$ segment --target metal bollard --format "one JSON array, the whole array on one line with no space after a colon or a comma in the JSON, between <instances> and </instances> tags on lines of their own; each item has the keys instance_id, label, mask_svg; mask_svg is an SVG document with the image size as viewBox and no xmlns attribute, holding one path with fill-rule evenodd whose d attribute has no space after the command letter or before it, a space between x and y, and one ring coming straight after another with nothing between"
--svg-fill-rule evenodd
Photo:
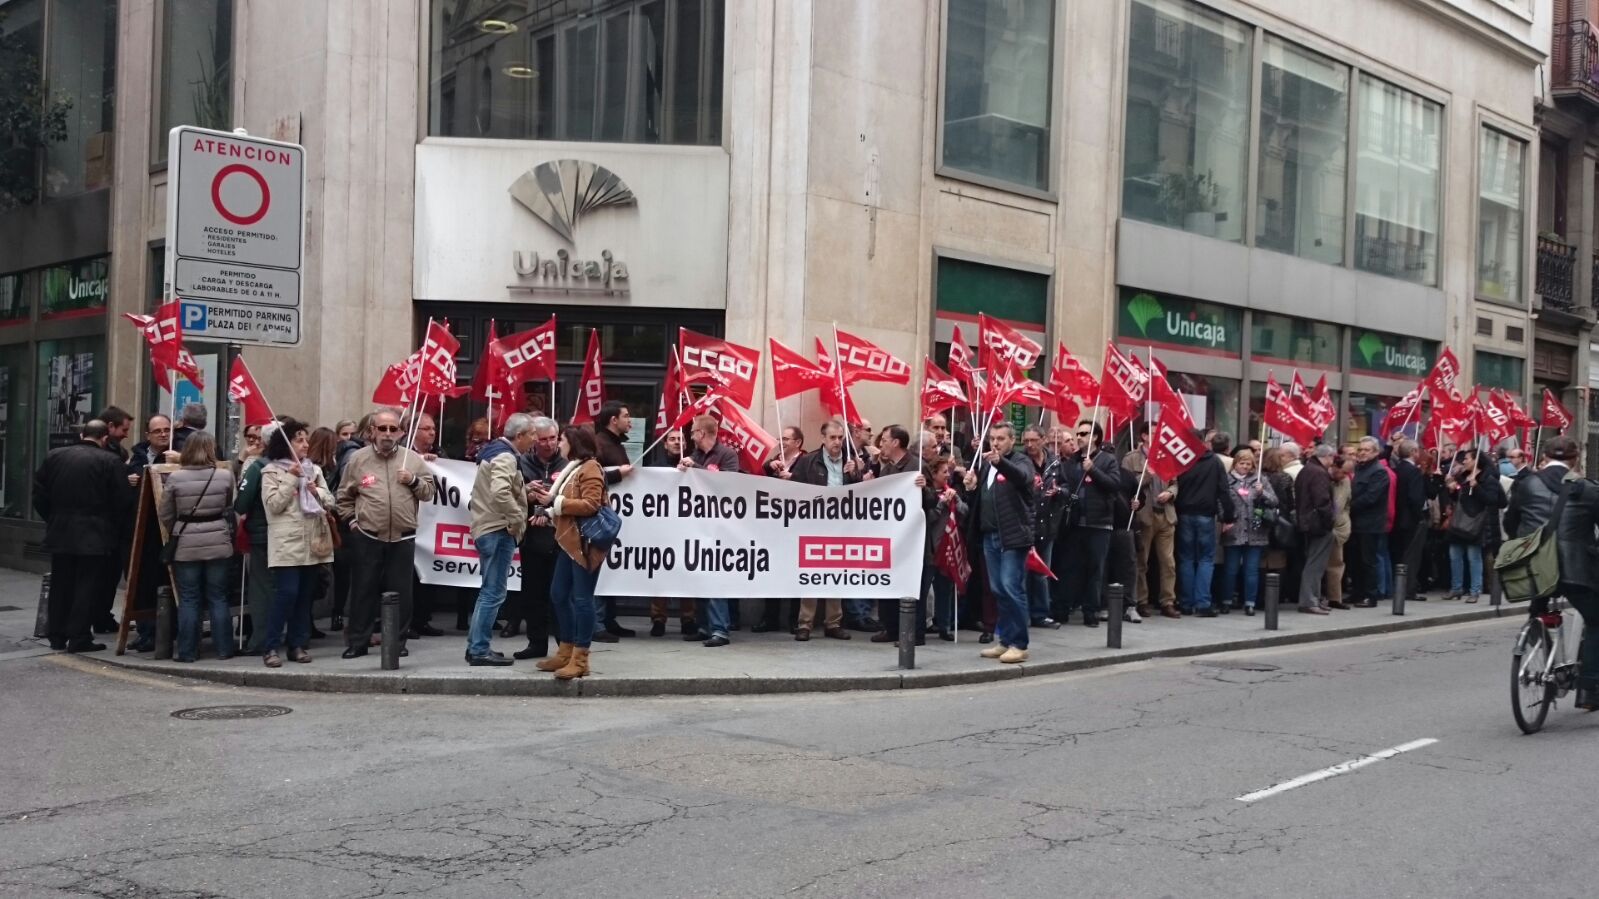
<instances>
[{"instance_id":1,"label":"metal bollard","mask_svg":"<svg viewBox=\"0 0 1599 899\"><path fill-rule=\"evenodd\" d=\"M163 585L158 587L156 592L157 600L153 658L159 660L172 658L173 652L176 612L173 595L170 586Z\"/></svg>"},{"instance_id":2,"label":"metal bollard","mask_svg":"<svg viewBox=\"0 0 1599 899\"><path fill-rule=\"evenodd\" d=\"M1502 585L1495 569L1485 559L1484 564L1487 583L1489 591L1491 607L1499 607L1503 601L1503 594Z\"/></svg>"},{"instance_id":3,"label":"metal bollard","mask_svg":"<svg viewBox=\"0 0 1599 899\"><path fill-rule=\"evenodd\" d=\"M50 573L45 573L42 577L34 633L34 638L45 638L49 637L48 624L48 606L50 590L51 577Z\"/></svg>"},{"instance_id":4,"label":"metal bollard","mask_svg":"<svg viewBox=\"0 0 1599 899\"><path fill-rule=\"evenodd\" d=\"M1106 598L1107 602L1107 648L1116 649L1122 648L1122 631L1125 596L1125 589L1123 584L1113 583L1108 586Z\"/></svg>"},{"instance_id":5,"label":"metal bollard","mask_svg":"<svg viewBox=\"0 0 1599 899\"><path fill-rule=\"evenodd\" d=\"M1262 598L1264 613L1264 629L1274 631L1278 629L1280 584L1281 580L1279 572L1268 572L1265 577L1265 584Z\"/></svg>"},{"instance_id":6,"label":"metal bollard","mask_svg":"<svg viewBox=\"0 0 1599 899\"><path fill-rule=\"evenodd\" d=\"M1391 601L1392 614L1398 616L1404 616L1409 584L1408 567L1405 563L1398 563L1394 565L1393 594Z\"/></svg>"},{"instance_id":7,"label":"metal bollard","mask_svg":"<svg viewBox=\"0 0 1599 899\"><path fill-rule=\"evenodd\" d=\"M381 594L380 607L381 651L381 670L397 670L400 666L400 651L403 647L403 628L400 619L401 608L397 592L387 590Z\"/></svg>"},{"instance_id":8,"label":"metal bollard","mask_svg":"<svg viewBox=\"0 0 1599 899\"><path fill-rule=\"evenodd\" d=\"M898 602L898 634L899 668L904 669L915 669L915 637L917 629L916 614L916 599L908 597L901 597Z\"/></svg>"}]
</instances>

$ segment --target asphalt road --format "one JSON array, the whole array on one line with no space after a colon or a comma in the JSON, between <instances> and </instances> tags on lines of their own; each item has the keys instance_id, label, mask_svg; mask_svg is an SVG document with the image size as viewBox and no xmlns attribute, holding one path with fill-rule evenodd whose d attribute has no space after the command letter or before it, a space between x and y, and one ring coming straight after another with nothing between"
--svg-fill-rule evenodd
<instances>
[{"instance_id":1,"label":"asphalt road","mask_svg":"<svg viewBox=\"0 0 1599 899\"><path fill-rule=\"evenodd\" d=\"M61 656L0 660L0 896L8 897L723 896L1438 896L1592 897L1599 873L1590 845L1599 822L1599 716L1557 708L1545 733L1521 737L1507 709L1508 648L1518 622L1508 619L1350 641L1137 665L978 687L882 694L611 700L488 699L274 693L144 677ZM1237 797L1388 748L1428 739L1438 742L1251 803ZM241 702L291 706L288 716L246 721L176 720L173 710Z\"/></svg>"}]
</instances>

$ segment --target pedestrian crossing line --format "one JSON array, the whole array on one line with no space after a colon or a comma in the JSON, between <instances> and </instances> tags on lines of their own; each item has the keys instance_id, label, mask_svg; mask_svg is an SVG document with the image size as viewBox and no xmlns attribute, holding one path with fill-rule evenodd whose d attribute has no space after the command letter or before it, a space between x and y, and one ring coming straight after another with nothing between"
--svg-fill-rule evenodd
<instances>
[{"instance_id":1,"label":"pedestrian crossing line","mask_svg":"<svg viewBox=\"0 0 1599 899\"><path fill-rule=\"evenodd\" d=\"M1303 775L1267 788L1236 797L1237 801L1250 803L1316 782L1354 771L1383 760L1437 743L1436 738L1422 738Z\"/></svg>"}]
</instances>

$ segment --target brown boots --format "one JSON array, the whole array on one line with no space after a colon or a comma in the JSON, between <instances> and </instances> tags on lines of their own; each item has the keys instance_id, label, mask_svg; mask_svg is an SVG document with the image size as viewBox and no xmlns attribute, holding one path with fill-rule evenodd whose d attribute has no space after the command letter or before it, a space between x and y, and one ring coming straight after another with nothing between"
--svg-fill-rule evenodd
<instances>
[{"instance_id":1,"label":"brown boots","mask_svg":"<svg viewBox=\"0 0 1599 899\"><path fill-rule=\"evenodd\" d=\"M585 676L589 673L589 648L573 648L568 662L565 666L554 672L557 679L568 680Z\"/></svg>"},{"instance_id":2,"label":"brown boots","mask_svg":"<svg viewBox=\"0 0 1599 899\"><path fill-rule=\"evenodd\" d=\"M558 644L557 653L537 663L535 667L539 670L547 672L555 672L567 665L573 653L574 644L562 642Z\"/></svg>"}]
</instances>

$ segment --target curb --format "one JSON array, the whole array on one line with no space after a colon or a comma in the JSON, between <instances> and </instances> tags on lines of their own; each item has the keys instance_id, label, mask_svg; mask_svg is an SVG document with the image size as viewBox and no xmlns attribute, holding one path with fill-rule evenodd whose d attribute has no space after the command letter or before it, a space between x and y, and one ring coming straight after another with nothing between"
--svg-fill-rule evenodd
<instances>
[{"instance_id":1,"label":"curb","mask_svg":"<svg viewBox=\"0 0 1599 899\"><path fill-rule=\"evenodd\" d=\"M547 677L498 678L393 674L298 674L269 670L236 668L200 669L175 663L110 656L94 659L102 664L135 671L246 687L308 692L541 697L612 697L748 695L867 690L923 689L981 684L1091 669L1163 658L1177 658L1345 639L1473 622L1501 617L1505 606L1419 619L1399 620L1332 631L1282 634L1156 650L1130 651L1075 659L948 672L902 672L835 676L769 677L598 678L563 682Z\"/></svg>"}]
</instances>

